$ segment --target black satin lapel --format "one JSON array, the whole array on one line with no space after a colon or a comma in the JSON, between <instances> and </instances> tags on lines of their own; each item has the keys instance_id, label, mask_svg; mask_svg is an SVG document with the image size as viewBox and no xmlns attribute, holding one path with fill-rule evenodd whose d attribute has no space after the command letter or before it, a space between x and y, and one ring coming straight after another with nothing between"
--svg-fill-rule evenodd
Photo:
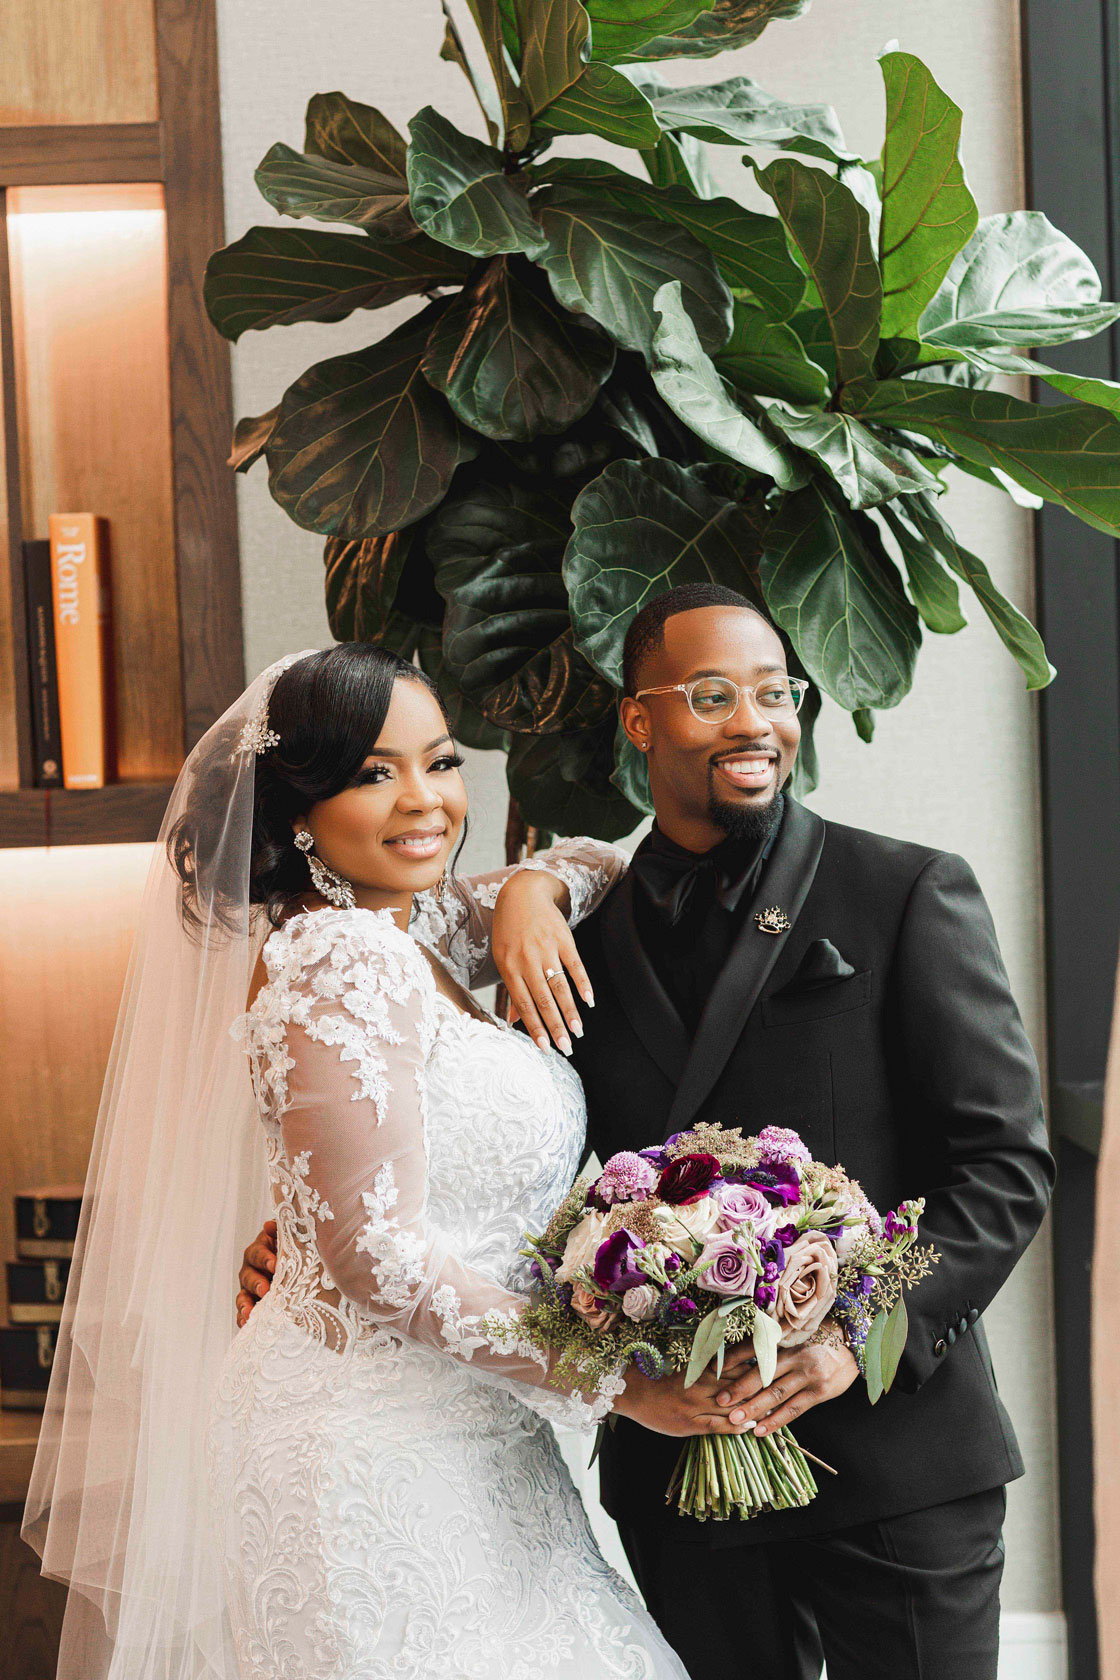
<instances>
[{"instance_id":1,"label":"black satin lapel","mask_svg":"<svg viewBox=\"0 0 1120 1680\"><path fill-rule=\"evenodd\" d=\"M784 910L792 930L814 879L824 842L824 820L789 798L781 830L745 917L740 932L705 1006L671 1110L667 1134L686 1128L716 1083L789 936L789 930L776 936L760 930L754 918L758 911L773 906Z\"/></svg>"},{"instance_id":2,"label":"black satin lapel","mask_svg":"<svg viewBox=\"0 0 1120 1680\"><path fill-rule=\"evenodd\" d=\"M683 1022L661 984L638 935L633 906L634 882L628 874L609 896L601 913L603 954L621 1006L640 1041L674 1086L680 1079L689 1054L689 1038Z\"/></svg>"}]
</instances>

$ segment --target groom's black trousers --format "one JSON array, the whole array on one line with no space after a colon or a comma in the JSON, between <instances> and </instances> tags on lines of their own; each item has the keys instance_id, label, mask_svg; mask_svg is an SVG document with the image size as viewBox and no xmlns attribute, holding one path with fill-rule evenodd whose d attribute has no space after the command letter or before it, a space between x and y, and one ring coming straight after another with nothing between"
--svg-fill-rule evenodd
<instances>
[{"instance_id":1,"label":"groom's black trousers","mask_svg":"<svg viewBox=\"0 0 1120 1680\"><path fill-rule=\"evenodd\" d=\"M830 1533L756 1545L714 1548L666 1535L663 1526L619 1530L647 1606L694 1680L819 1680L823 1660L830 1680L995 1680L998 1654L999 1590L1004 1558L1001 1537L1006 1492L1000 1487L931 1508Z\"/></svg>"}]
</instances>

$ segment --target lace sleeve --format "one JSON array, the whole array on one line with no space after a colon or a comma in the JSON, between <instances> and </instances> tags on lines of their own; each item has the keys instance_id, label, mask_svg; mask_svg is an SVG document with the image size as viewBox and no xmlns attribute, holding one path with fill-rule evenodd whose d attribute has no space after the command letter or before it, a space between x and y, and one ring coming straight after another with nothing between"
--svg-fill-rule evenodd
<instances>
[{"instance_id":1,"label":"lace sleeve","mask_svg":"<svg viewBox=\"0 0 1120 1680\"><path fill-rule=\"evenodd\" d=\"M295 1164L316 1217L316 1245L333 1284L364 1316L393 1333L470 1364L479 1377L511 1389L527 1404L557 1424L587 1429L606 1415L623 1381L609 1378L592 1397L562 1391L549 1382L549 1359L518 1332L523 1299L470 1267L449 1248L445 1237L428 1223L425 1130L425 1063L436 1031L435 986L430 969L415 941L395 927L388 915L357 910L331 917L308 936L318 943L289 992L287 1102L281 1120L285 1152Z\"/></svg>"},{"instance_id":2,"label":"lace sleeve","mask_svg":"<svg viewBox=\"0 0 1120 1680\"><path fill-rule=\"evenodd\" d=\"M569 891L568 921L573 927L597 908L628 867L628 854L614 846L582 836L557 843L522 863L491 872L450 881L441 895L432 891L418 896L411 930L415 937L439 955L466 987L479 987L496 983L500 978L490 956L490 935L497 898L504 884L521 869L544 871L557 877Z\"/></svg>"}]
</instances>

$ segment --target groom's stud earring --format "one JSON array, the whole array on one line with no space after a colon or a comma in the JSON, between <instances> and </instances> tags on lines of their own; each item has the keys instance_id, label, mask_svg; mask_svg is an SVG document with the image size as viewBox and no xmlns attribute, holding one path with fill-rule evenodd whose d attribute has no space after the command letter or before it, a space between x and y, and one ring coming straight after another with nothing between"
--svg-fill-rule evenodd
<instances>
[{"instance_id":1,"label":"groom's stud earring","mask_svg":"<svg viewBox=\"0 0 1120 1680\"><path fill-rule=\"evenodd\" d=\"M294 835L295 847L306 856L313 884L316 889L327 902L338 908L350 909L356 907L356 898L352 884L338 873L324 864L313 852L314 840L309 830L301 830Z\"/></svg>"}]
</instances>

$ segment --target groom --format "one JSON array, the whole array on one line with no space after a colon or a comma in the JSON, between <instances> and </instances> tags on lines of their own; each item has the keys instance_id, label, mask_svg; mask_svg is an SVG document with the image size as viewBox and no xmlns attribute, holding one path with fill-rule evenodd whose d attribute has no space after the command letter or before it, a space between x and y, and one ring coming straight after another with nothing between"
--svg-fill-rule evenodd
<instances>
[{"instance_id":1,"label":"groom","mask_svg":"<svg viewBox=\"0 0 1120 1680\"><path fill-rule=\"evenodd\" d=\"M601 1490L649 1607L695 1680L817 1680L823 1650L830 1680L996 1680L1004 1486L1024 1471L1010 1422L998 1396L981 1317L1040 1225L1052 1182L1037 1069L1010 990L987 908L971 870L960 858L825 821L783 793L801 738L796 712L779 704L786 655L774 628L742 597L715 585L670 590L637 615L626 638L622 725L646 759L657 823L621 882L576 934L596 998L573 1056L587 1093L591 1143L600 1157L649 1145L702 1119L755 1132L766 1124L796 1128L816 1158L842 1163L882 1209L924 1195L921 1239L939 1250L939 1265L909 1296L910 1334L894 1388L872 1409L847 1349L813 1344L783 1355L767 1390L753 1372L727 1385L725 1403L767 1429L796 1420L799 1440L836 1469L810 1507L717 1524L682 1518L663 1498L680 1445L621 1418L602 1446ZM738 685L722 703L713 676Z\"/></svg>"}]
</instances>

